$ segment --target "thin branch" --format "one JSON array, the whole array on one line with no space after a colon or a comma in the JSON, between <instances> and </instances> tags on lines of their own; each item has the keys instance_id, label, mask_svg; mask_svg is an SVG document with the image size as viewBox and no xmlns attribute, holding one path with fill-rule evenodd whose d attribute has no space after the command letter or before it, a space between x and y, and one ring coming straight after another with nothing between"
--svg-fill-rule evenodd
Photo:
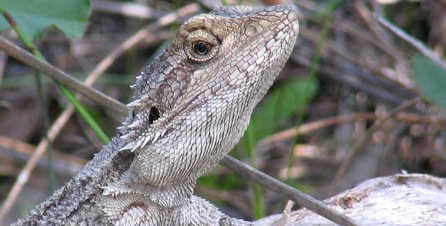
<instances>
[{"instance_id":1,"label":"thin branch","mask_svg":"<svg viewBox=\"0 0 446 226\"><path fill-rule=\"evenodd\" d=\"M267 146L276 143L294 138L298 134L308 134L327 127L352 121L376 120L382 118L387 118L388 114L377 115L373 113L357 113L345 115L336 116L322 119L306 123L298 127L291 128L278 132L267 137L260 142L260 146ZM446 125L446 117L438 116L425 115L421 115L410 113L400 112L394 116L395 121L414 123L419 123L430 124L438 126Z\"/></svg>"},{"instance_id":2,"label":"thin branch","mask_svg":"<svg viewBox=\"0 0 446 226\"><path fill-rule=\"evenodd\" d=\"M352 226L357 225L354 220L347 216L342 214L335 210L330 208L320 201L315 199L307 194L301 192L294 188L289 186L278 180L265 174L246 164L230 156L226 156L221 162L221 164L230 169L248 178L253 180L267 188L275 192L285 195L289 199L306 208L335 223L345 226Z\"/></svg>"},{"instance_id":3,"label":"thin branch","mask_svg":"<svg viewBox=\"0 0 446 226\"><path fill-rule=\"evenodd\" d=\"M355 113L357 114L342 115L323 119L303 124L296 128L296 127L284 130L280 132L274 134L264 139L260 142L260 146L268 145L272 143L276 143L285 140L291 139L298 135L308 134L326 127L351 121L373 120L377 117L372 113Z\"/></svg>"},{"instance_id":4,"label":"thin branch","mask_svg":"<svg viewBox=\"0 0 446 226\"><path fill-rule=\"evenodd\" d=\"M333 221L342 225L354 225L353 220L330 209L321 202L269 176L231 157L227 156L220 163L226 167L250 178L266 187L285 195L290 199L307 208ZM10 55L29 66L39 70L48 75L55 80L78 92L92 100L110 109L123 116L127 116L127 109L124 105L113 99L83 84L69 76L68 74L53 66L37 59L32 55L17 47L5 39L0 37L0 48ZM38 146L35 152L20 174L13 188L4 203L0 212L0 220L4 217L9 210L24 184L28 179L33 168L45 149L47 142L43 140ZM152 30L169 23L177 18L177 14L171 13L157 21L157 24L151 26L146 30ZM64 114L60 117L50 129L48 138L53 139L60 132L61 126ZM113 59L121 50L116 50L116 54L110 54L107 58ZM135 43L136 38L128 40L127 44ZM98 66L92 74L105 68ZM199 7L195 3L188 7ZM64 120L68 120L66 116ZM109 62L103 64L109 64Z\"/></svg>"},{"instance_id":5,"label":"thin branch","mask_svg":"<svg viewBox=\"0 0 446 226\"><path fill-rule=\"evenodd\" d=\"M14 53L19 53L19 56L25 56L31 58L35 58L34 61L49 69L49 73L41 70L57 81L63 83L55 78L64 78L68 80L74 80L84 90L93 93L98 92L90 87L98 79L99 75L105 71L125 50L135 45L146 36L141 32L147 29L142 29L119 46L114 50L105 58L101 62L88 76L84 84L81 83L73 79L67 74L51 65L38 59L17 47L8 41L0 37L0 49L3 40L5 42L7 49L12 49ZM20 193L30 176L38 161L44 153L48 146L49 142L53 141L63 127L74 112L74 108L70 105L57 119L48 132L48 139L41 140L35 151L20 173L6 199L0 209L0 222L2 222ZM155 25L149 26L153 28L171 23L177 19L177 13L170 13L164 17L160 18ZM117 103L108 103L109 107L115 105L117 113L123 116L127 116L127 108L120 103L104 94L100 93L100 94ZM198 5L192 4L178 9L178 15L180 16L188 13L192 13L198 11ZM104 102L98 102L104 106L108 104ZM95 96L86 96L91 99ZM35 67L32 63L29 67ZM36 66L35 68L39 70L41 69ZM5 52L9 53L6 49ZM17 58L20 60L23 58Z\"/></svg>"},{"instance_id":6,"label":"thin branch","mask_svg":"<svg viewBox=\"0 0 446 226\"><path fill-rule=\"evenodd\" d=\"M13 152L12 156L21 160L29 160L29 156L31 156L36 148L36 146L27 143L22 141L13 139L8 137L0 136L0 146L4 151L0 150L0 153L8 154L9 156ZM63 167L55 168L59 173L61 172L68 175L72 175L78 172L88 162L86 159L73 155L68 154L54 150L53 154L55 159L58 163L58 165ZM45 161L43 165L48 164L48 159L45 159L45 156L43 156Z\"/></svg>"},{"instance_id":7,"label":"thin branch","mask_svg":"<svg viewBox=\"0 0 446 226\"><path fill-rule=\"evenodd\" d=\"M417 97L406 102L394 109L384 118L376 122L367 132L362 138L355 142L349 151L348 155L341 165L334 178L332 187L336 187L337 183L340 179L346 172L354 158L361 148L370 140L374 133L384 125L389 119L393 118L400 112L414 105L420 101L422 97Z\"/></svg>"},{"instance_id":8,"label":"thin branch","mask_svg":"<svg viewBox=\"0 0 446 226\"><path fill-rule=\"evenodd\" d=\"M387 20L381 16L377 15L376 17L377 21L401 38L409 43L417 49L424 55L440 66L445 72L446 70L446 62L442 61L439 56L438 56L430 49L421 42L408 34L401 29L391 23Z\"/></svg>"},{"instance_id":9,"label":"thin branch","mask_svg":"<svg viewBox=\"0 0 446 226\"><path fill-rule=\"evenodd\" d=\"M127 115L127 108L122 104L99 91L93 89L86 86L63 71L55 67L54 66L36 58L36 57L29 53L2 37L0 37L0 49L1 49L11 56L25 64L42 72L49 76L53 79L71 89L80 93L84 96L119 114L123 115Z\"/></svg>"},{"instance_id":10,"label":"thin branch","mask_svg":"<svg viewBox=\"0 0 446 226\"><path fill-rule=\"evenodd\" d=\"M111 52L108 56L101 61L91 73L91 75L85 82L87 85L96 80L98 76L104 72L115 60L127 50L133 47L149 36L151 32L156 30L163 26L169 25L178 19L178 18L193 14L198 12L200 8L198 4L191 4L186 6L179 9L175 12L170 13L158 19L155 23L147 25L136 33L131 36L125 41ZM127 116L127 108L124 115Z\"/></svg>"},{"instance_id":11,"label":"thin branch","mask_svg":"<svg viewBox=\"0 0 446 226\"><path fill-rule=\"evenodd\" d=\"M4 217L6 216L20 193L23 187L28 180L39 159L45 152L49 144L49 141L53 141L54 139L59 133L63 126L69 119L71 115L63 114L58 118L54 124L53 124L48 132L48 139L41 140L33 154L20 173L15 182L6 199L3 203L0 210L0 222L3 222ZM74 110L73 106L68 107Z\"/></svg>"},{"instance_id":12,"label":"thin branch","mask_svg":"<svg viewBox=\"0 0 446 226\"><path fill-rule=\"evenodd\" d=\"M100 1L92 1L92 6L95 11L103 12L121 15L129 17L135 17L143 19L149 19L162 17L166 13L160 10L156 10L152 9L145 5L141 4L126 2L120 2Z\"/></svg>"},{"instance_id":13,"label":"thin branch","mask_svg":"<svg viewBox=\"0 0 446 226\"><path fill-rule=\"evenodd\" d=\"M243 214L247 216L253 215L252 214L252 209L250 203L247 199L247 197L243 197L243 195L244 191L225 190L221 189L217 189L213 187L197 186L196 185L194 193L198 195L203 198L208 198L214 200L222 200L235 208Z\"/></svg>"},{"instance_id":14,"label":"thin branch","mask_svg":"<svg viewBox=\"0 0 446 226\"><path fill-rule=\"evenodd\" d=\"M0 87L2 87L3 78L5 70L5 68L7 60L7 56L4 52L0 52Z\"/></svg>"},{"instance_id":15,"label":"thin branch","mask_svg":"<svg viewBox=\"0 0 446 226\"><path fill-rule=\"evenodd\" d=\"M33 68L40 70L58 82L83 95L105 107L110 109L121 115L127 116L128 111L127 107L117 101L94 89L88 87L61 70L36 58L31 54L18 47L2 37L0 37L0 49L4 50L7 54L12 56L23 63ZM192 4L179 9L177 12L170 13L161 18L154 24L149 25L132 36L109 54L95 69L91 74L93 75L86 80L86 85L91 84L106 68L110 66L113 61L127 49L135 45L145 37L147 36L148 32L152 31L162 26L168 25L180 17L195 13L199 10L198 4Z\"/></svg>"}]
</instances>

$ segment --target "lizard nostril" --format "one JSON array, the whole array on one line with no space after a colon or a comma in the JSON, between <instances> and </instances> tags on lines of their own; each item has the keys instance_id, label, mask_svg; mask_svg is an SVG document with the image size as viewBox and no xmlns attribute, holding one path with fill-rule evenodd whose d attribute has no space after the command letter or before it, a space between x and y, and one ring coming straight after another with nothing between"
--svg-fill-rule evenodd
<instances>
[{"instance_id":1,"label":"lizard nostril","mask_svg":"<svg viewBox=\"0 0 446 226\"><path fill-rule=\"evenodd\" d=\"M256 35L263 30L260 27L253 24L248 24L245 29L245 33L248 37L252 37Z\"/></svg>"},{"instance_id":2,"label":"lizard nostril","mask_svg":"<svg viewBox=\"0 0 446 226\"><path fill-rule=\"evenodd\" d=\"M294 11L289 12L287 17L289 21L294 21L298 20L299 16L297 12L293 10Z\"/></svg>"}]
</instances>

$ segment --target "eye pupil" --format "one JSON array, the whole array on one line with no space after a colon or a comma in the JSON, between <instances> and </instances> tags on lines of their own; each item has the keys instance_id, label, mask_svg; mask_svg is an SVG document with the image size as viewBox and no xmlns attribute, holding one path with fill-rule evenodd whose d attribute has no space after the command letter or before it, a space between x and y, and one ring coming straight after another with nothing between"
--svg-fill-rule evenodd
<instances>
[{"instance_id":1,"label":"eye pupil","mask_svg":"<svg viewBox=\"0 0 446 226\"><path fill-rule=\"evenodd\" d=\"M197 42L193 44L193 48L195 52L202 55L206 54L209 50L210 47L208 43L202 41L198 41L200 42Z\"/></svg>"}]
</instances>

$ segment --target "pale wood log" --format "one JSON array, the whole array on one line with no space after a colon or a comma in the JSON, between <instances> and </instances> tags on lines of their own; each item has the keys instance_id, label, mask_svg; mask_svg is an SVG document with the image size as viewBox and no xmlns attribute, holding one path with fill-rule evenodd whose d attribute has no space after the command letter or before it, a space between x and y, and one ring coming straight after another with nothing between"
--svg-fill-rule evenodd
<instances>
[{"instance_id":1,"label":"pale wood log","mask_svg":"<svg viewBox=\"0 0 446 226\"><path fill-rule=\"evenodd\" d=\"M343 192L324 201L328 206L337 210L352 218L361 225L446 225L446 181L445 179L423 174L399 174L387 177L382 177L368 180L349 190ZM330 226L335 224L316 214L305 209L290 212L285 224L287 226L300 226L317 225ZM256 225L279 225L279 221L284 215L278 214L255 221Z\"/></svg>"}]
</instances>

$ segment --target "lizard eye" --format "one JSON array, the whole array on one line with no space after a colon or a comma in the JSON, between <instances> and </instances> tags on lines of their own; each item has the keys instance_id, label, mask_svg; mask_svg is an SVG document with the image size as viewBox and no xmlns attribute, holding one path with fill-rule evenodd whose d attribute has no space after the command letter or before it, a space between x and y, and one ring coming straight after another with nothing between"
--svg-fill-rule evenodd
<instances>
[{"instance_id":1,"label":"lizard eye","mask_svg":"<svg viewBox=\"0 0 446 226\"><path fill-rule=\"evenodd\" d=\"M208 31L204 30L194 30L188 34L185 44L184 49L188 58L193 61L198 62L203 62L208 61L215 57L218 52L219 48L219 42L215 36Z\"/></svg>"},{"instance_id":2,"label":"lizard eye","mask_svg":"<svg viewBox=\"0 0 446 226\"><path fill-rule=\"evenodd\" d=\"M192 45L193 50L197 53L201 55L205 55L210 49L210 45L207 43L203 41L197 41L199 42L194 42Z\"/></svg>"}]
</instances>

